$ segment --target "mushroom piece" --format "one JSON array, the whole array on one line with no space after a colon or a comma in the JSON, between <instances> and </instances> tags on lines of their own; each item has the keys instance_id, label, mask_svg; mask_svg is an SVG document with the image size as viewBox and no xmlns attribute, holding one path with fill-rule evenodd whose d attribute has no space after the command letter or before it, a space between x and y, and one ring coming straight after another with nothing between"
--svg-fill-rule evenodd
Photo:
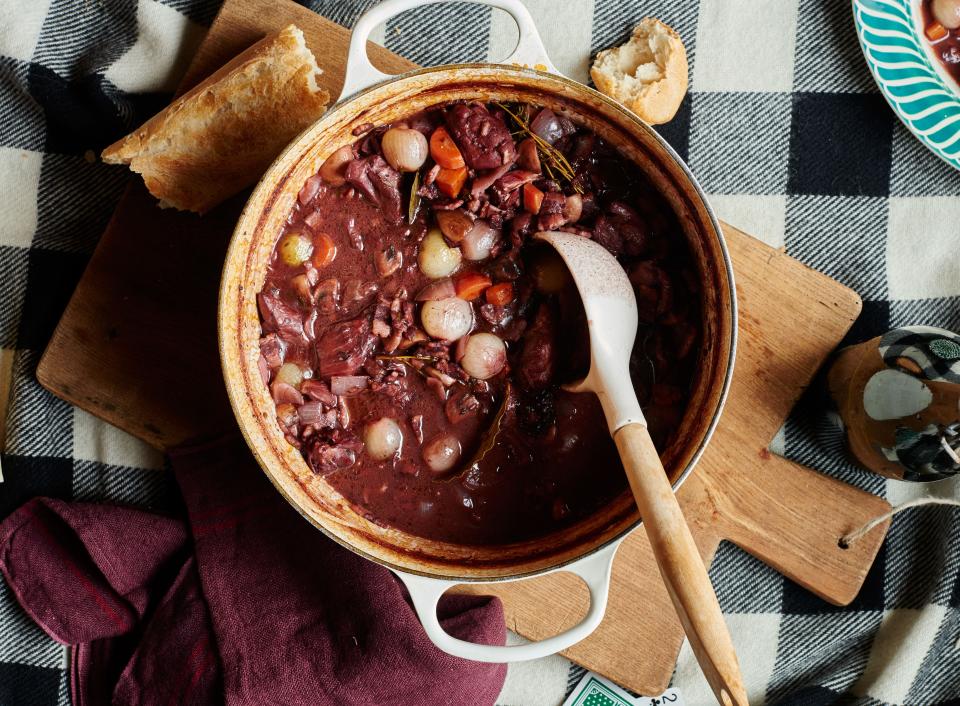
<instances>
[{"instance_id":1,"label":"mushroom piece","mask_svg":"<svg viewBox=\"0 0 960 706\"><path fill-rule=\"evenodd\" d=\"M402 265L403 259L402 253L395 245L391 244L376 253L375 258L375 263L377 270L381 277L387 277L395 273Z\"/></svg>"}]
</instances>

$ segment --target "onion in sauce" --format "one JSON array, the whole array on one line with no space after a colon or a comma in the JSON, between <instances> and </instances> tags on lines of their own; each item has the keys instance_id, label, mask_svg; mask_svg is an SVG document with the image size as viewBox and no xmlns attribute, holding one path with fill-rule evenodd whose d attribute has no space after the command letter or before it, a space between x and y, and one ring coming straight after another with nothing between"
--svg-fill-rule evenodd
<instances>
[{"instance_id":1,"label":"onion in sauce","mask_svg":"<svg viewBox=\"0 0 960 706\"><path fill-rule=\"evenodd\" d=\"M439 473L451 470L459 460L462 452L460 441L453 434L441 434L427 442L422 449L422 455L425 462L432 471Z\"/></svg>"},{"instance_id":2,"label":"onion in sauce","mask_svg":"<svg viewBox=\"0 0 960 706\"><path fill-rule=\"evenodd\" d=\"M473 377L481 380L485 380L494 376L502 370L506 363L506 349L502 340L496 335L484 332L469 336L464 347L463 354L460 363L464 370Z\"/></svg>"},{"instance_id":3,"label":"onion in sauce","mask_svg":"<svg viewBox=\"0 0 960 706\"><path fill-rule=\"evenodd\" d=\"M305 425L316 425L323 424L325 412L322 403L318 401L308 401L301 405L297 409L299 416L299 421Z\"/></svg>"},{"instance_id":4,"label":"onion in sauce","mask_svg":"<svg viewBox=\"0 0 960 706\"><path fill-rule=\"evenodd\" d=\"M298 389L304 379L304 373L301 367L295 363L289 362L283 364L277 372L275 378L277 381L285 383Z\"/></svg>"},{"instance_id":5,"label":"onion in sauce","mask_svg":"<svg viewBox=\"0 0 960 706\"><path fill-rule=\"evenodd\" d=\"M461 262L461 251L457 248L452 248L448 246L439 229L432 229L423 240L420 246L418 261L421 271L430 278L435 279L446 277L456 271Z\"/></svg>"},{"instance_id":6,"label":"onion in sauce","mask_svg":"<svg viewBox=\"0 0 960 706\"><path fill-rule=\"evenodd\" d=\"M558 116L548 108L543 108L538 113L530 124L530 130L539 137L551 145L559 140L563 137L575 131L575 127L566 119Z\"/></svg>"},{"instance_id":7,"label":"onion in sauce","mask_svg":"<svg viewBox=\"0 0 960 706\"><path fill-rule=\"evenodd\" d=\"M365 450L369 456L376 460L383 461L395 456L402 446L403 436L401 429L395 421L388 417L382 417L366 426L364 433Z\"/></svg>"},{"instance_id":8,"label":"onion in sauce","mask_svg":"<svg viewBox=\"0 0 960 706\"><path fill-rule=\"evenodd\" d=\"M333 395L351 395L356 394L366 388L368 384L368 378L365 376L332 376L330 384L330 390Z\"/></svg>"},{"instance_id":9,"label":"onion in sauce","mask_svg":"<svg viewBox=\"0 0 960 706\"><path fill-rule=\"evenodd\" d=\"M386 131L380 140L384 158L395 170L403 172L413 172L418 170L425 162L429 152L427 140L421 132L412 129L400 127L395 127Z\"/></svg>"},{"instance_id":10,"label":"onion in sauce","mask_svg":"<svg viewBox=\"0 0 960 706\"><path fill-rule=\"evenodd\" d=\"M457 297L452 297L444 299L427 301L422 305L421 314L421 321L423 328L428 335L441 340L454 341L467 334L473 326L473 310L470 303Z\"/></svg>"},{"instance_id":11,"label":"onion in sauce","mask_svg":"<svg viewBox=\"0 0 960 706\"><path fill-rule=\"evenodd\" d=\"M345 175L346 168L350 161L354 159L353 149L351 145L345 145L332 153L324 162L319 171L319 174L323 180L332 186L341 186L346 182Z\"/></svg>"},{"instance_id":12,"label":"onion in sauce","mask_svg":"<svg viewBox=\"0 0 960 706\"><path fill-rule=\"evenodd\" d=\"M490 254L499 237L499 231L491 226L487 221L477 220L462 241L461 248L465 258L472 261L485 260Z\"/></svg>"}]
</instances>

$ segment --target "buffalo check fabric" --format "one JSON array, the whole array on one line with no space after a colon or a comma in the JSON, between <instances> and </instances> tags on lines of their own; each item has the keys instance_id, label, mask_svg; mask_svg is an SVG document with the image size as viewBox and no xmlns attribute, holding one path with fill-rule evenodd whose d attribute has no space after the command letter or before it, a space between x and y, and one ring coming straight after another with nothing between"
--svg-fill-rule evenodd
<instances>
[{"instance_id":1,"label":"buffalo check fabric","mask_svg":"<svg viewBox=\"0 0 960 706\"><path fill-rule=\"evenodd\" d=\"M591 55L621 41L644 15L657 16L677 29L689 50L691 89L674 121L659 128L698 176L721 218L850 286L864 298L864 310L847 341L861 341L901 325L924 324L960 330L960 174L926 151L896 119L876 90L862 61L846 0L564 0L527 0L551 57L562 73L586 82ZM128 503L164 510L176 509L179 501L160 456L133 439L42 391L33 374L39 357L130 175L97 162L99 150L164 106L218 8L216 0L0 0L0 400L10 400L0 417L3 445L0 518L33 495ZM849 607L831 607L732 545L722 545L711 571L736 644L752 704L943 704L960 702L960 516L948 507L929 507L898 515L859 596ZM403 13L379 29L374 38L420 64L503 59L516 44L516 28L503 12L476 5L432 6ZM0 580L0 704L5 706L66 704L68 699L65 651L32 624ZM924 493L954 496L958 485L951 481L920 488L867 474L847 461L835 421L825 410L822 385L814 385L771 446L775 451L898 503ZM503 706L556 706L580 679L583 671L559 656L512 666L499 703ZM714 702L685 644L673 680L689 705ZM313 0L304 4L348 27L373 1Z\"/></svg>"}]
</instances>

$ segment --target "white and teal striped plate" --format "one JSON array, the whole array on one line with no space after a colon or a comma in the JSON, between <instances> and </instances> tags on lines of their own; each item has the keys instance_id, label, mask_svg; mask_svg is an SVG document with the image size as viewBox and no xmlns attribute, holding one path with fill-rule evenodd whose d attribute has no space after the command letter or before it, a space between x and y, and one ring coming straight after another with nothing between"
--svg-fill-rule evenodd
<instances>
[{"instance_id":1,"label":"white and teal striped plate","mask_svg":"<svg viewBox=\"0 0 960 706\"><path fill-rule=\"evenodd\" d=\"M932 53L922 33L919 5L920 0L853 0L853 11L857 34L868 65L881 91L895 112L913 134L932 151L953 166L960 169L960 89Z\"/></svg>"}]
</instances>

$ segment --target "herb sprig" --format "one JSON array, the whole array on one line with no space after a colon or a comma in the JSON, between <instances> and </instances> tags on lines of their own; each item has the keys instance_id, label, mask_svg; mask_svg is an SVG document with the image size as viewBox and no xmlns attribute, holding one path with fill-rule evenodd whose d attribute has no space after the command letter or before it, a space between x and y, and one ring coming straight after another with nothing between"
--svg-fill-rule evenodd
<instances>
[{"instance_id":1,"label":"herb sprig","mask_svg":"<svg viewBox=\"0 0 960 706\"><path fill-rule=\"evenodd\" d=\"M382 354L374 356L376 359L382 361L400 361L419 360L429 362L436 362L436 357L423 354L398 354L394 355L390 354Z\"/></svg>"},{"instance_id":2,"label":"herb sprig","mask_svg":"<svg viewBox=\"0 0 960 706\"><path fill-rule=\"evenodd\" d=\"M583 193L582 187L572 181L576 174L574 169L563 153L531 130L528 123L519 113L512 110L502 103L494 101L494 105L500 108L510 116L519 128L520 132L530 137L534 142L542 158L542 163L546 170L549 177L555 180L554 170L571 183L576 193Z\"/></svg>"},{"instance_id":3,"label":"herb sprig","mask_svg":"<svg viewBox=\"0 0 960 706\"><path fill-rule=\"evenodd\" d=\"M420 187L421 177L419 169L414 175L411 186L408 207L408 223L412 225L415 220L419 210L421 202L421 198L418 192Z\"/></svg>"}]
</instances>

